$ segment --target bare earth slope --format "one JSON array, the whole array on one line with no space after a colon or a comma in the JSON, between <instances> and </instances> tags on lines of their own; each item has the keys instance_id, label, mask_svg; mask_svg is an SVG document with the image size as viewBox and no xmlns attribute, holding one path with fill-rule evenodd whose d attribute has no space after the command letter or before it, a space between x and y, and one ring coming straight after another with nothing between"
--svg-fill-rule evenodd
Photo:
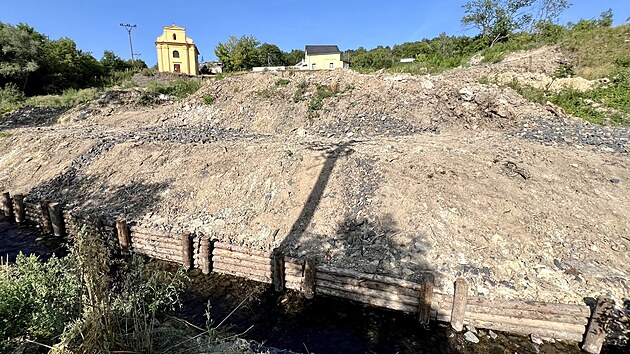
<instances>
[{"instance_id":1,"label":"bare earth slope","mask_svg":"<svg viewBox=\"0 0 630 354\"><path fill-rule=\"evenodd\" d=\"M104 98L58 116L60 123L48 126L11 126L3 128L12 136L0 139L0 188L28 194L34 199L64 200L68 208L114 216L124 215L142 225L176 231L189 230L255 248L268 249L281 246L294 257L314 253L319 261L369 272L413 278L419 270L434 270L438 287L450 293L455 276L467 277L481 296L581 303L584 297L608 293L619 299L630 297L630 146L628 129L593 126L565 117L557 117L544 107L528 102L510 89L476 83L485 72L523 74L523 64L532 75L544 75L553 65L550 52L538 51L492 66L458 69L439 76L417 77L387 74L363 75L347 71L304 73L253 73L212 80L196 94L183 101L150 108ZM333 92L318 111L308 107L319 85ZM205 95L213 95L214 105L201 104Z\"/></svg>"}]
</instances>

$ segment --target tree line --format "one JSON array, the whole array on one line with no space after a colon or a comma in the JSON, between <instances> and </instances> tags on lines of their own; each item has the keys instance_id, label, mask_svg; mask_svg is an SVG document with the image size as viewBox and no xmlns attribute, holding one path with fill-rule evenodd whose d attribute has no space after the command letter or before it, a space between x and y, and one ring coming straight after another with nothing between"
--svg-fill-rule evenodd
<instances>
[{"instance_id":1,"label":"tree line","mask_svg":"<svg viewBox=\"0 0 630 354\"><path fill-rule=\"evenodd\" d=\"M147 68L146 63L137 59L133 64L130 60L123 60L111 51L105 51L102 58L98 60L90 53L77 49L75 42L69 38L62 38L53 40L26 24L13 25L0 22L0 89L10 87L18 90L29 96L47 94L57 94L69 89L78 89L105 85L109 83L116 77L116 73Z\"/></svg>"},{"instance_id":2,"label":"tree line","mask_svg":"<svg viewBox=\"0 0 630 354\"><path fill-rule=\"evenodd\" d=\"M434 38L391 46L379 46L369 50L363 47L347 50L342 53L342 59L350 62L352 68L370 70L385 69L400 65L400 59L410 58L428 68L437 69L445 69L460 66L464 60L481 51L490 49L499 44L512 43L516 45L535 42L544 44L557 42L564 32L575 29L612 26L612 10L602 13L599 19L581 20L577 23L570 23L565 26L557 24L559 17L570 5L567 0L470 0L463 4L464 13L461 22L464 27L478 30L477 36L448 36L445 32ZM295 65L304 58L304 51L298 50L283 52L275 44L262 43L253 36L243 36L239 38L232 36L225 42L217 44L215 54L223 64L226 71L236 71L247 70L257 66Z\"/></svg>"}]
</instances>

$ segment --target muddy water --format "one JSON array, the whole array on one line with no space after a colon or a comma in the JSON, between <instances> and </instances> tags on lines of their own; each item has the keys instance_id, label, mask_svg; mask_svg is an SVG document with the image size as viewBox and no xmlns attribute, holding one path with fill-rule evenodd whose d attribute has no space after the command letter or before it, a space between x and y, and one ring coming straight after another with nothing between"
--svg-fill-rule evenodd
<instances>
[{"instance_id":1,"label":"muddy water","mask_svg":"<svg viewBox=\"0 0 630 354\"><path fill-rule=\"evenodd\" d=\"M211 304L211 316L215 326L222 322L221 328L236 333L244 333L242 337L261 343L266 347L281 348L287 352L310 353L517 353L581 353L576 343L546 343L537 347L528 338L497 332L497 338L491 339L486 330L478 330L479 343L468 342L461 333L455 333L446 326L434 323L426 328L419 325L413 316L320 296L312 300L306 300L297 292L276 293L267 285L229 276L214 274L206 276L196 270L191 273L187 292L182 295L183 305L179 315L196 324L205 326L207 302ZM58 255L66 254L62 245L58 240L47 240L39 236L36 229L15 225L0 220L0 254L12 262L20 251L29 254L39 254L44 260L54 253ZM627 353L625 348L606 347L603 353ZM151 261L156 266L175 270L176 266L163 262Z\"/></svg>"}]
</instances>

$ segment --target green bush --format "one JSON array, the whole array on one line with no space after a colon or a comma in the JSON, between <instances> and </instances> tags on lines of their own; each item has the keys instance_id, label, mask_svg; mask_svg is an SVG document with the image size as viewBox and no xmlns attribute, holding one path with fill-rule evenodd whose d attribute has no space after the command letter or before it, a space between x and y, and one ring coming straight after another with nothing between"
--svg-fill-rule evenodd
<instances>
[{"instance_id":1,"label":"green bush","mask_svg":"<svg viewBox=\"0 0 630 354\"><path fill-rule=\"evenodd\" d=\"M309 85L307 81L301 81L298 85L298 87L292 98L293 102L297 103L303 100L304 96Z\"/></svg>"},{"instance_id":2,"label":"green bush","mask_svg":"<svg viewBox=\"0 0 630 354\"><path fill-rule=\"evenodd\" d=\"M211 95L205 95L203 98L203 100L204 104L208 105L212 105L213 104L215 100L213 96Z\"/></svg>"},{"instance_id":3,"label":"green bush","mask_svg":"<svg viewBox=\"0 0 630 354\"><path fill-rule=\"evenodd\" d=\"M197 91L197 90L203 86L203 82L199 79L189 78L179 78L172 81L162 82L154 81L150 82L147 86L147 91L172 96L178 99L182 99Z\"/></svg>"},{"instance_id":4,"label":"green bush","mask_svg":"<svg viewBox=\"0 0 630 354\"><path fill-rule=\"evenodd\" d=\"M15 84L9 83L0 89L0 115L14 110L20 108L24 100L24 94Z\"/></svg>"},{"instance_id":5,"label":"green bush","mask_svg":"<svg viewBox=\"0 0 630 354\"><path fill-rule=\"evenodd\" d=\"M0 271L0 319L0 336L3 346L8 346L7 338L27 335L49 341L63 332L65 325L80 316L81 306L81 289L80 280L68 260L54 257L45 262L41 262L37 256L25 256L19 253L15 265L3 264Z\"/></svg>"},{"instance_id":6,"label":"green bush","mask_svg":"<svg viewBox=\"0 0 630 354\"><path fill-rule=\"evenodd\" d=\"M96 98L101 91L96 88L88 88L79 90L71 89L66 90L60 95L54 95L36 96L30 97L25 101L25 105L34 106L72 107L78 105L78 104L87 102Z\"/></svg>"},{"instance_id":7,"label":"green bush","mask_svg":"<svg viewBox=\"0 0 630 354\"><path fill-rule=\"evenodd\" d=\"M275 85L279 87L288 85L290 82L290 80L286 79L278 79L275 83Z\"/></svg>"}]
</instances>

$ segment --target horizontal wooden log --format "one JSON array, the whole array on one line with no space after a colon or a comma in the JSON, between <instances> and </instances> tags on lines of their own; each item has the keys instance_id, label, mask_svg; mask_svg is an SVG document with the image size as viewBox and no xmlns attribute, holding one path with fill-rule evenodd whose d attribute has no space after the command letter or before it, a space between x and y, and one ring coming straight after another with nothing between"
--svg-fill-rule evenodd
<instances>
[{"instance_id":1,"label":"horizontal wooden log","mask_svg":"<svg viewBox=\"0 0 630 354\"><path fill-rule=\"evenodd\" d=\"M285 280L285 288L293 290L301 291L302 290L301 283L291 282Z\"/></svg>"},{"instance_id":2,"label":"horizontal wooden log","mask_svg":"<svg viewBox=\"0 0 630 354\"><path fill-rule=\"evenodd\" d=\"M183 234L174 234L168 237L145 234L136 232L131 232L130 235L133 238L145 240L156 241L162 242L166 244L174 245L178 245L178 240L181 240L181 235Z\"/></svg>"},{"instance_id":3,"label":"horizontal wooden log","mask_svg":"<svg viewBox=\"0 0 630 354\"><path fill-rule=\"evenodd\" d=\"M588 319L584 317L572 315L554 314L538 311L524 310L501 308L481 306L472 304L467 305L467 311L478 314L493 314L501 316L537 320L547 321L555 323L566 324L585 325L588 323Z\"/></svg>"},{"instance_id":4,"label":"horizontal wooden log","mask_svg":"<svg viewBox=\"0 0 630 354\"><path fill-rule=\"evenodd\" d=\"M213 252L213 256L217 256L221 257L242 260L251 263L269 264L270 266L272 263L272 259L268 257L262 257L255 255L231 251L223 249L218 248L214 248Z\"/></svg>"},{"instance_id":5,"label":"horizontal wooden log","mask_svg":"<svg viewBox=\"0 0 630 354\"><path fill-rule=\"evenodd\" d=\"M261 257L266 258L271 258L271 251L265 251L255 250L244 247L233 245L226 243L215 241L214 246L215 249L221 249L239 253L252 255Z\"/></svg>"},{"instance_id":6,"label":"horizontal wooden log","mask_svg":"<svg viewBox=\"0 0 630 354\"><path fill-rule=\"evenodd\" d=\"M556 322L580 324L584 324L588 322L588 315L584 315L583 306L579 305L550 303L543 303L547 306L536 307L531 305L531 302L507 301L499 300L493 301L485 300L475 297L469 297L467 306L472 307L474 312L483 313L495 313L518 317L538 319L558 319ZM437 303L440 308L448 309L452 308L452 299L447 299L441 294L434 293L434 303ZM560 310L567 310L563 312Z\"/></svg>"},{"instance_id":7,"label":"horizontal wooden log","mask_svg":"<svg viewBox=\"0 0 630 354\"><path fill-rule=\"evenodd\" d=\"M316 287L322 286L331 289L343 290L347 292L359 294L381 299L388 301L394 301L417 307L418 305L418 298L404 295L392 294L392 293L376 290L348 284L344 284L320 279L316 279Z\"/></svg>"},{"instance_id":8,"label":"horizontal wooden log","mask_svg":"<svg viewBox=\"0 0 630 354\"><path fill-rule=\"evenodd\" d=\"M290 282L300 284L302 283L302 277L300 276L296 276L285 274L285 282Z\"/></svg>"},{"instance_id":9,"label":"horizontal wooden log","mask_svg":"<svg viewBox=\"0 0 630 354\"><path fill-rule=\"evenodd\" d=\"M478 328L480 328L501 331L526 335L535 334L544 337L560 340L569 340L578 342L582 341L583 333L569 332L544 328L532 327L521 325L517 325L511 324L490 322L478 320L468 321L466 322Z\"/></svg>"},{"instance_id":10,"label":"horizontal wooden log","mask_svg":"<svg viewBox=\"0 0 630 354\"><path fill-rule=\"evenodd\" d=\"M145 249L140 249L133 246L132 246L131 250L135 253L145 255L155 259L163 260L181 264L181 256L178 256L170 254L165 254Z\"/></svg>"},{"instance_id":11,"label":"horizontal wooden log","mask_svg":"<svg viewBox=\"0 0 630 354\"><path fill-rule=\"evenodd\" d=\"M287 262L285 257L285 272L289 272L302 274L303 270L303 265L304 264L300 263Z\"/></svg>"},{"instance_id":12,"label":"horizontal wooden log","mask_svg":"<svg viewBox=\"0 0 630 354\"><path fill-rule=\"evenodd\" d=\"M167 250L162 249L158 247L154 247L150 246L135 244L132 243L132 249L135 251L143 251L150 252L154 254L158 254L170 257L175 257L181 259L181 256L180 252L175 252Z\"/></svg>"},{"instance_id":13,"label":"horizontal wooden log","mask_svg":"<svg viewBox=\"0 0 630 354\"><path fill-rule=\"evenodd\" d=\"M271 278L271 272L267 270L262 270L248 267L222 263L213 263L213 269L218 271L219 270L228 270L237 272L243 276L252 275L266 276Z\"/></svg>"},{"instance_id":14,"label":"horizontal wooden log","mask_svg":"<svg viewBox=\"0 0 630 354\"><path fill-rule=\"evenodd\" d=\"M479 313L471 312L468 306L464 318L470 322L477 321L497 323L509 325L529 327L534 327L544 329L556 330L564 332L569 332L583 334L585 331L586 325L563 323L547 320L542 320L526 318L505 316L499 315L495 313Z\"/></svg>"},{"instance_id":15,"label":"horizontal wooden log","mask_svg":"<svg viewBox=\"0 0 630 354\"><path fill-rule=\"evenodd\" d=\"M230 275L246 279L263 283L271 284L272 282L271 277L258 275L248 274L242 274L236 271L228 269L217 269L215 270L217 273Z\"/></svg>"},{"instance_id":16,"label":"horizontal wooden log","mask_svg":"<svg viewBox=\"0 0 630 354\"><path fill-rule=\"evenodd\" d=\"M318 279L332 281L366 288L385 292L398 295L402 295L412 297L417 297L419 292L418 290L400 287L400 286L385 284L375 281L359 279L352 277L333 275L328 273L316 272L316 278Z\"/></svg>"},{"instance_id":17,"label":"horizontal wooden log","mask_svg":"<svg viewBox=\"0 0 630 354\"><path fill-rule=\"evenodd\" d=\"M180 250L182 249L178 245L165 242L161 240L155 240L139 238L135 236L131 236L131 243L134 244L138 244L142 245L160 247L166 250Z\"/></svg>"},{"instance_id":18,"label":"horizontal wooden log","mask_svg":"<svg viewBox=\"0 0 630 354\"><path fill-rule=\"evenodd\" d=\"M151 229L139 226L131 226L130 229L131 233L135 232L140 233L146 235L150 235L159 237L172 238L172 237L177 234L173 232L167 232L154 229Z\"/></svg>"},{"instance_id":19,"label":"horizontal wooden log","mask_svg":"<svg viewBox=\"0 0 630 354\"><path fill-rule=\"evenodd\" d=\"M468 298L468 303L471 305L481 306L493 308L499 308L531 311L550 314L571 315L588 318L590 315L590 308L585 305L577 305L569 304L551 303L528 301L518 301L488 300L476 297Z\"/></svg>"},{"instance_id":20,"label":"horizontal wooden log","mask_svg":"<svg viewBox=\"0 0 630 354\"><path fill-rule=\"evenodd\" d=\"M385 300L381 298L375 298L370 296L348 292L337 289L333 289L318 285L316 289L316 294L326 295L334 297L346 299L380 307L411 313L415 312L417 306L413 306L394 301Z\"/></svg>"},{"instance_id":21,"label":"horizontal wooden log","mask_svg":"<svg viewBox=\"0 0 630 354\"><path fill-rule=\"evenodd\" d=\"M262 271L267 271L271 275L272 268L271 264L264 264L225 257L216 255L212 257L213 264L222 264L238 266L245 267Z\"/></svg>"},{"instance_id":22,"label":"horizontal wooden log","mask_svg":"<svg viewBox=\"0 0 630 354\"><path fill-rule=\"evenodd\" d=\"M399 279L381 275L370 274L358 272L356 271L327 266L318 266L318 272L327 273L333 275L349 277L359 279L372 281L390 285L400 286L399 287L411 289L419 291L422 289L421 284L401 279Z\"/></svg>"},{"instance_id":23,"label":"horizontal wooden log","mask_svg":"<svg viewBox=\"0 0 630 354\"><path fill-rule=\"evenodd\" d=\"M285 259L284 257L285 263L291 263L295 265L300 265L301 267L304 263L304 260L303 260L299 258L289 256L285 255Z\"/></svg>"}]
</instances>

